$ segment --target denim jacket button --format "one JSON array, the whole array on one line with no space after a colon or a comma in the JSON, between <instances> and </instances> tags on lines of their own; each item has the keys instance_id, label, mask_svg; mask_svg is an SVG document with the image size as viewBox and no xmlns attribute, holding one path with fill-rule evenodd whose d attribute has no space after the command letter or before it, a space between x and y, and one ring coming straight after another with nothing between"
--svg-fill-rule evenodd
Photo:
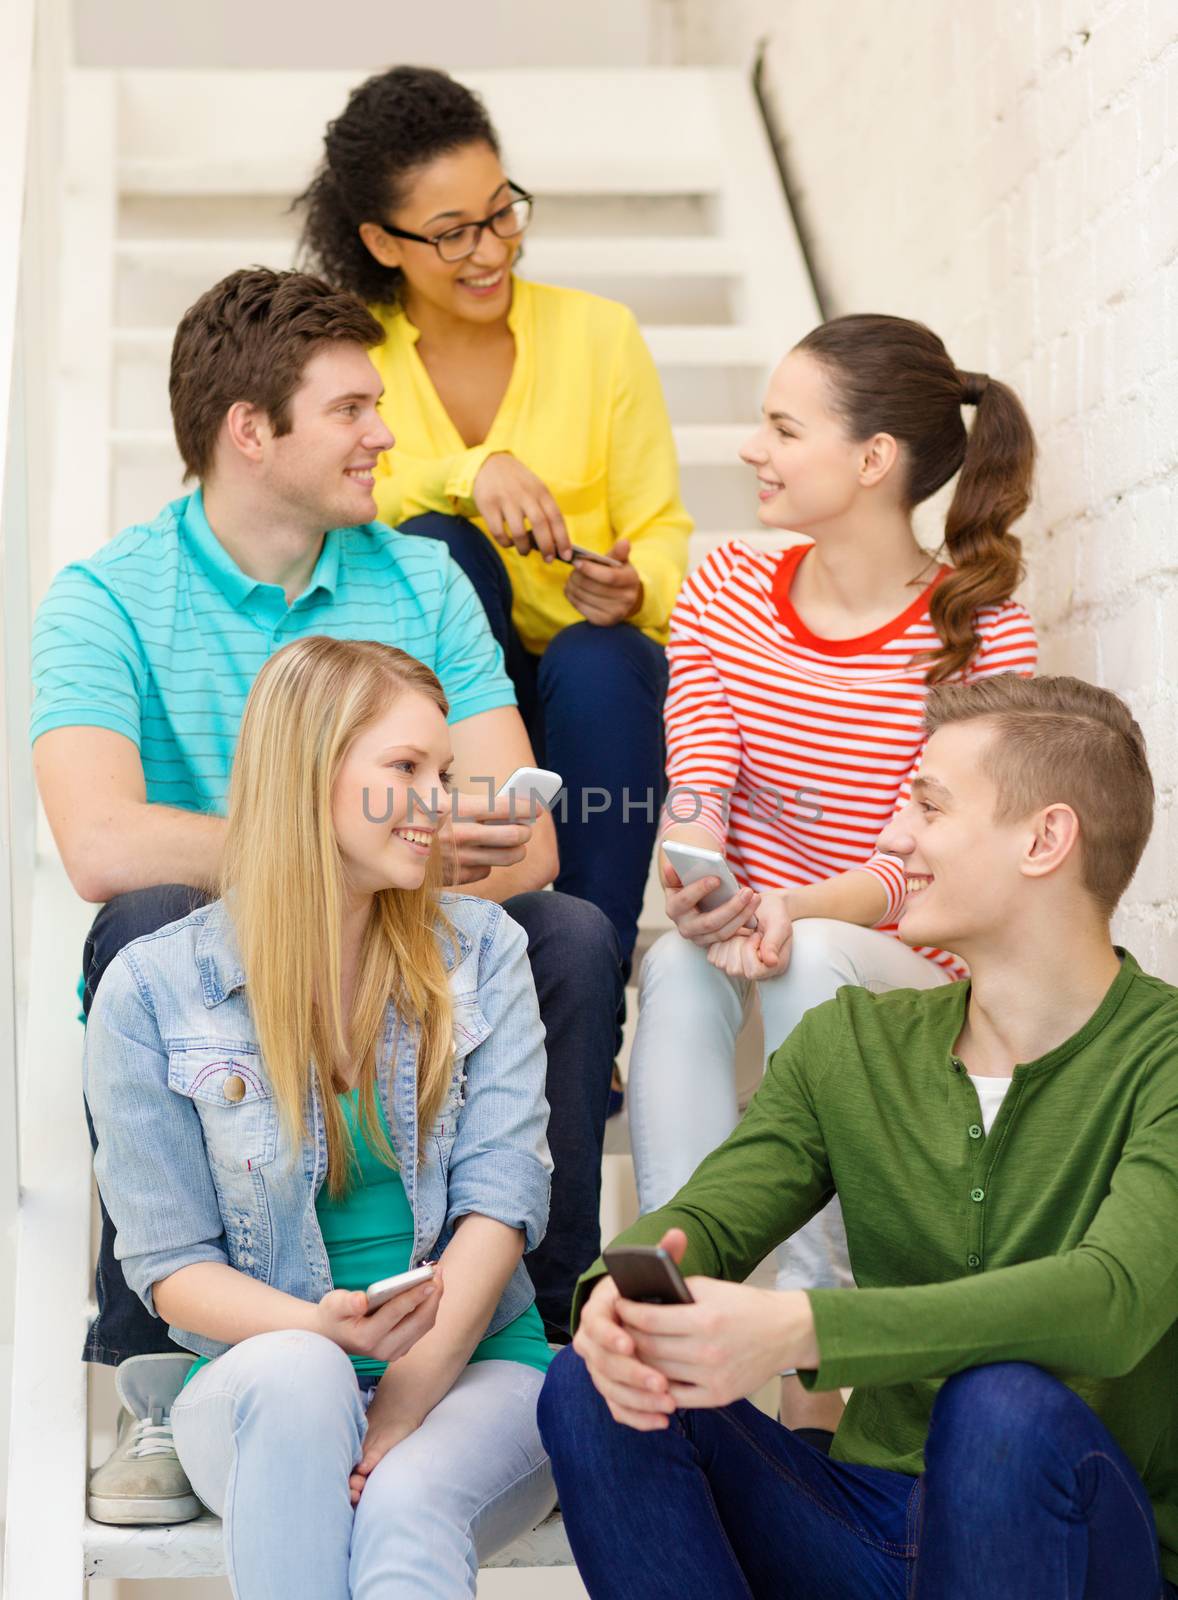
<instances>
[{"instance_id":1,"label":"denim jacket button","mask_svg":"<svg viewBox=\"0 0 1178 1600\"><path fill-rule=\"evenodd\" d=\"M244 1098L246 1091L246 1085L244 1079L239 1074L229 1074L223 1082L223 1094L226 1100L233 1102L239 1102Z\"/></svg>"}]
</instances>

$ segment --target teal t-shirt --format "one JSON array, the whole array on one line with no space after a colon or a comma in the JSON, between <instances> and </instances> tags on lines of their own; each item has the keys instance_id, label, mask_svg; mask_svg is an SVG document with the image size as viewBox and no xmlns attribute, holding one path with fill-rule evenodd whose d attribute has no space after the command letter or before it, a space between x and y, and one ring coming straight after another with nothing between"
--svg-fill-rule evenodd
<instances>
[{"instance_id":1,"label":"teal t-shirt","mask_svg":"<svg viewBox=\"0 0 1178 1600\"><path fill-rule=\"evenodd\" d=\"M336 1289L363 1290L371 1283L409 1269L414 1230L412 1213L399 1172L382 1162L364 1137L358 1121L358 1090L340 1097L359 1168L353 1183L343 1198L333 1201L322 1187L316 1201L316 1213L326 1247L333 1285ZM546 1372L552 1356L535 1303L496 1334L483 1339L471 1354L470 1362L498 1359L517 1361ZM368 1357L350 1357L362 1386L377 1380L388 1364ZM209 1360L203 1357L194 1361L188 1379ZM378 1102L382 1130L389 1136L384 1110Z\"/></svg>"},{"instance_id":2,"label":"teal t-shirt","mask_svg":"<svg viewBox=\"0 0 1178 1600\"><path fill-rule=\"evenodd\" d=\"M168 504L152 524L128 527L90 558L59 571L37 613L33 634L31 739L63 726L98 726L127 736L139 748L149 802L202 813L224 814L231 765L246 698L257 672L272 654L294 639L311 635L370 640L401 648L435 670L449 699L451 723L516 702L501 654L473 588L440 541L397 532L377 523L329 531L306 590L288 605L282 586L258 582L242 571L215 537L199 491Z\"/></svg>"}]
</instances>

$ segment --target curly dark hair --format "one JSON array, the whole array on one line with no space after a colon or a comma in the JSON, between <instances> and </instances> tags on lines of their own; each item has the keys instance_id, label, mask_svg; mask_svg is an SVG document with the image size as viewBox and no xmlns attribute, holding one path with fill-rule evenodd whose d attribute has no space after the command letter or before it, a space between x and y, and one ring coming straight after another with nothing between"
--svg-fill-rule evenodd
<instances>
[{"instance_id":1,"label":"curly dark hair","mask_svg":"<svg viewBox=\"0 0 1178 1600\"><path fill-rule=\"evenodd\" d=\"M411 177L435 157L479 142L499 153L499 141L481 98L440 70L411 66L397 66L371 77L352 91L341 115L329 123L324 139L325 157L310 186L293 204L306 212L300 244L300 261L310 269L370 303L387 304L398 300L402 273L377 262L358 233L360 223L384 219L400 205Z\"/></svg>"}]
</instances>

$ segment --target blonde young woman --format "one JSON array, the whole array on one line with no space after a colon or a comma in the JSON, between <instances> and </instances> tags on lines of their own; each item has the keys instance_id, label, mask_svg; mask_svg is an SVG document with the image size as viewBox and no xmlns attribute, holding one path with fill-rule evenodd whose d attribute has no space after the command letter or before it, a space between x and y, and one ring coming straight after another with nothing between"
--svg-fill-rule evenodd
<instances>
[{"instance_id":1,"label":"blonde young woman","mask_svg":"<svg viewBox=\"0 0 1178 1600\"><path fill-rule=\"evenodd\" d=\"M554 1502L550 1471L536 1428L535 1403L550 1356L521 1256L543 1236L549 1187L542 1031L522 931L492 902L438 892L450 753L444 692L428 668L387 645L309 637L280 650L259 672L247 704L232 776L223 899L125 948L102 979L87 1027L86 1088L99 1139L95 1166L128 1282L195 1357L139 1357L173 1365L171 1423L179 1460L203 1502L223 1517L228 1574L238 1600L287 1593L333 1600L474 1594L479 1561L542 1518ZM369 1311L365 1285L431 1259L439 1263L434 1281Z\"/></svg>"}]
</instances>

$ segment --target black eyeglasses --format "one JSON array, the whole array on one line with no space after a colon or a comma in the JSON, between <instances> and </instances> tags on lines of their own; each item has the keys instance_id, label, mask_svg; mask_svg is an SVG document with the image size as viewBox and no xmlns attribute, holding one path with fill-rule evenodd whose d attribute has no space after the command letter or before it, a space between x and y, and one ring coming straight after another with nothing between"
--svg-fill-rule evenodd
<instances>
[{"instance_id":1,"label":"black eyeglasses","mask_svg":"<svg viewBox=\"0 0 1178 1600\"><path fill-rule=\"evenodd\" d=\"M477 251L484 229L489 228L500 239L516 238L525 231L532 217L533 196L508 179L508 186L516 196L510 203L480 221L458 225L432 237L398 228L383 222L378 225L387 233L395 237L432 245L444 262L456 262L467 258Z\"/></svg>"}]
</instances>

